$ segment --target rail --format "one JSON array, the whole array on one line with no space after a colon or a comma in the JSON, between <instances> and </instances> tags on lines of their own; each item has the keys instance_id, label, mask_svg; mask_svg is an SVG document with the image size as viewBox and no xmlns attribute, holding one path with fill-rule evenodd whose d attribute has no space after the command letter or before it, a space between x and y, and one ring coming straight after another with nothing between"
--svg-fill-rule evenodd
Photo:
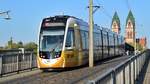
<instances>
[{"instance_id":1,"label":"rail","mask_svg":"<svg viewBox=\"0 0 150 84\"><path fill-rule=\"evenodd\" d=\"M4 75L15 72L19 73L21 71L29 69L32 70L32 69L37 67L36 60L36 56L33 51L29 50L25 50L23 53L21 50L0 50L0 77L2 77Z\"/></svg>"},{"instance_id":2,"label":"rail","mask_svg":"<svg viewBox=\"0 0 150 84\"><path fill-rule=\"evenodd\" d=\"M150 56L149 57L150 50L147 50L135 56L132 56L132 57L128 59L124 62L123 63L118 65L117 67L113 68L102 75L92 80L89 80L87 84L136 84L138 79L139 79L140 72L142 72L146 63L148 63Z\"/></svg>"}]
</instances>

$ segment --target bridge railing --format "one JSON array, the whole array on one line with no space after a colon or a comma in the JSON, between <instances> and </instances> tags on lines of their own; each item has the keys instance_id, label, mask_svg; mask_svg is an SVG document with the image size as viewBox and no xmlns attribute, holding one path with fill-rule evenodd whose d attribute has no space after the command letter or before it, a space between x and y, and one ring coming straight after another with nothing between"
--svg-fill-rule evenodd
<instances>
[{"instance_id":1,"label":"bridge railing","mask_svg":"<svg viewBox=\"0 0 150 84\"><path fill-rule=\"evenodd\" d=\"M112 69L108 71L104 74L100 76L95 79L88 81L88 84L135 84L137 79L139 78L140 73L142 70L146 62L147 63L149 59L149 56L150 50L147 50L143 52L142 53L135 56L132 56L132 57L128 59L124 62L123 63L118 65L117 67L113 68Z\"/></svg>"},{"instance_id":2,"label":"bridge railing","mask_svg":"<svg viewBox=\"0 0 150 84\"><path fill-rule=\"evenodd\" d=\"M29 50L25 50L23 53L21 50L1 50L0 53L0 76L10 73L16 72L19 73L21 71L29 69L33 70L32 69L37 67L36 60L36 56L33 51Z\"/></svg>"}]
</instances>

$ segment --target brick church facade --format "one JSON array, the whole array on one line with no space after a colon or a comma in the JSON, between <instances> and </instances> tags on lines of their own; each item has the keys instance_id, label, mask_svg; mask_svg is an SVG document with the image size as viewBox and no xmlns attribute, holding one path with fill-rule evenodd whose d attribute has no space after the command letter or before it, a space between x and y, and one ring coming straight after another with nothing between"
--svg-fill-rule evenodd
<instances>
[{"instance_id":1,"label":"brick church facade","mask_svg":"<svg viewBox=\"0 0 150 84\"><path fill-rule=\"evenodd\" d=\"M145 49L147 45L145 44L147 44L147 40L146 37L142 37L144 38L137 38L136 41L138 43Z\"/></svg>"},{"instance_id":2,"label":"brick church facade","mask_svg":"<svg viewBox=\"0 0 150 84\"><path fill-rule=\"evenodd\" d=\"M135 20L133 15L131 11L130 10L126 20L125 34L125 42L129 44L134 44L135 40L136 40L135 37Z\"/></svg>"},{"instance_id":3,"label":"brick church facade","mask_svg":"<svg viewBox=\"0 0 150 84\"><path fill-rule=\"evenodd\" d=\"M120 34L121 29L120 28L120 20L116 11L113 17L111 25L112 31L118 34Z\"/></svg>"}]
</instances>

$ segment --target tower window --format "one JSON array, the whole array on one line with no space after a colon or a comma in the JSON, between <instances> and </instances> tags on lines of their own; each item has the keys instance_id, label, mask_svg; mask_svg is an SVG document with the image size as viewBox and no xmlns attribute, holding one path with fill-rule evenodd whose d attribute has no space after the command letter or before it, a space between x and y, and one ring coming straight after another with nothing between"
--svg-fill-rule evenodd
<instances>
[{"instance_id":1,"label":"tower window","mask_svg":"<svg viewBox=\"0 0 150 84\"><path fill-rule=\"evenodd\" d=\"M128 28L131 28L131 22L128 22Z\"/></svg>"}]
</instances>

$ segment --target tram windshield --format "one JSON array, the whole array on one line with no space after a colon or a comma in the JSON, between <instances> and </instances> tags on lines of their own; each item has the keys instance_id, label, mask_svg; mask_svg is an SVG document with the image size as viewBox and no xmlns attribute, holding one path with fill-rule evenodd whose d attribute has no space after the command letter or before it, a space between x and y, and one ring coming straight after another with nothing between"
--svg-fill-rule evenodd
<instances>
[{"instance_id":1,"label":"tram windshield","mask_svg":"<svg viewBox=\"0 0 150 84\"><path fill-rule=\"evenodd\" d=\"M48 29L50 30L43 30L41 35L40 42L40 51L54 51L54 49L57 53L58 52L62 50L63 41L64 37L64 29L54 29L56 30L52 29Z\"/></svg>"}]
</instances>

